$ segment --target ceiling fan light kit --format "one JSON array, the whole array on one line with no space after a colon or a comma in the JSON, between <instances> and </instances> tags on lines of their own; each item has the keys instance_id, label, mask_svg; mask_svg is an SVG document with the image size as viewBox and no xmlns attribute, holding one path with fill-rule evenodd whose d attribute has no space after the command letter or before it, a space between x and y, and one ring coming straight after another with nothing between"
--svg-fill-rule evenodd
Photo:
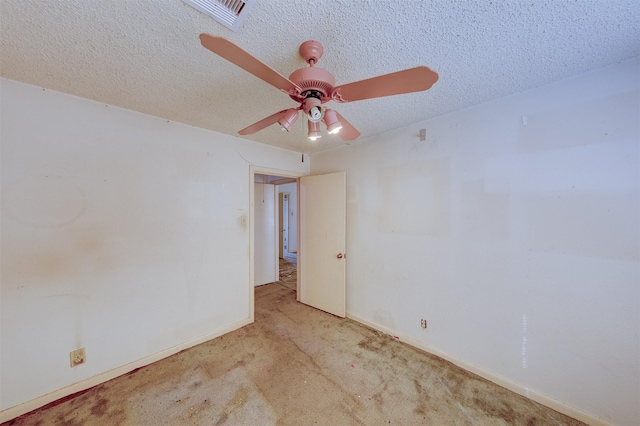
<instances>
[{"instance_id":1,"label":"ceiling fan light kit","mask_svg":"<svg viewBox=\"0 0 640 426\"><path fill-rule=\"evenodd\" d=\"M337 115L335 111L330 109L326 109L325 114L323 120L327 128L327 132L330 134L337 134L342 128L342 123L338 120Z\"/></svg>"},{"instance_id":2,"label":"ceiling fan light kit","mask_svg":"<svg viewBox=\"0 0 640 426\"><path fill-rule=\"evenodd\" d=\"M289 131L295 123L301 109L308 117L308 136L312 141L321 137L319 121L323 121L329 134L338 134L344 141L350 141L360 137L360 132L336 111L327 108L322 105L332 100L341 103L428 90L438 79L438 74L425 66L421 66L343 85L337 86L333 75L328 71L315 66L323 53L323 47L320 42L311 40L303 42L299 49L299 53L309 66L294 71L288 79L266 65L241 48L225 38L203 33L200 37L202 45L209 50L275 87L288 95L294 101L301 105L297 108L293 108L275 113L238 132L242 135L252 134L277 122L284 131Z\"/></svg>"},{"instance_id":3,"label":"ceiling fan light kit","mask_svg":"<svg viewBox=\"0 0 640 426\"><path fill-rule=\"evenodd\" d=\"M321 134L319 122L309 121L308 122L308 138L313 141L317 140L317 139L321 138L322 134Z\"/></svg>"},{"instance_id":4,"label":"ceiling fan light kit","mask_svg":"<svg viewBox=\"0 0 640 426\"><path fill-rule=\"evenodd\" d=\"M277 121L281 126L282 131L289 132L291 128L297 120L299 115L299 109L292 108L287 110Z\"/></svg>"},{"instance_id":5,"label":"ceiling fan light kit","mask_svg":"<svg viewBox=\"0 0 640 426\"><path fill-rule=\"evenodd\" d=\"M309 120L313 122L318 122L322 120L324 115L324 109L321 108L321 103L320 99L313 94L309 94L307 98L302 102L302 108L307 115Z\"/></svg>"}]
</instances>

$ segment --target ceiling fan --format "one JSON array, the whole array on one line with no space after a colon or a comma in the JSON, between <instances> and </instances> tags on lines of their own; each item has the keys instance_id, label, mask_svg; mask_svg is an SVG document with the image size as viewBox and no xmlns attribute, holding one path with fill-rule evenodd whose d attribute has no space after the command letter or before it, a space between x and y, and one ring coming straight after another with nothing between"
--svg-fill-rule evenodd
<instances>
[{"instance_id":1,"label":"ceiling fan","mask_svg":"<svg viewBox=\"0 0 640 426\"><path fill-rule=\"evenodd\" d=\"M239 131L239 135L249 135L261 130L277 122L283 130L288 132L299 117L299 110L304 111L308 118L308 136L312 141L321 137L320 121L325 123L328 134L337 134L345 141L355 140L361 133L336 111L322 106L329 101L348 102L427 90L438 80L438 74L424 65L335 87L335 77L328 71L315 66L324 52L321 42L311 40L303 42L298 51L309 66L294 71L288 79L254 57L227 39L204 33L199 36L204 47L284 92L301 105L296 108L291 108L277 112Z\"/></svg>"}]
</instances>

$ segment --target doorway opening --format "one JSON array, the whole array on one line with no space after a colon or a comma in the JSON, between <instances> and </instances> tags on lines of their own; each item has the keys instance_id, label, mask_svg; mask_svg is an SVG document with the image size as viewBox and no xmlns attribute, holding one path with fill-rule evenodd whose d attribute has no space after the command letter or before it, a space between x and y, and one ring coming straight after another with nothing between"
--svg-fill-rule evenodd
<instances>
[{"instance_id":1,"label":"doorway opening","mask_svg":"<svg viewBox=\"0 0 640 426\"><path fill-rule=\"evenodd\" d=\"M295 267L298 253L298 240L297 231L299 222L297 212L298 179L302 173L250 166L250 213L249 217L250 249L250 266L249 270L250 298L250 320L255 321L255 287L260 285L278 281L282 272L283 278L287 278L287 284L292 285L295 279L296 300L299 300L298 273ZM286 229L286 236L282 233ZM291 262L295 262L292 269Z\"/></svg>"},{"instance_id":2,"label":"doorway opening","mask_svg":"<svg viewBox=\"0 0 640 426\"><path fill-rule=\"evenodd\" d=\"M295 297L297 301L341 317L346 317L346 172L334 172L323 175L305 176L301 173L287 172L250 166L250 218L249 222L250 236L250 263L249 274L250 322L255 321L255 284L262 284L256 281L257 253L256 225L259 218L256 213L261 204L269 198L278 207L275 189L267 197L255 198L261 194L255 190L263 190L265 185L283 184L297 182L298 186L295 192L298 196L297 205L299 211L297 226L301 235L294 239L291 235L291 220L289 224L289 252L294 240L299 244L296 272L296 282ZM269 232L274 237L267 245L274 254L268 256L265 262L270 271L274 271L271 279L262 283L277 281L278 239L275 232ZM278 230L277 213L266 220L267 224ZM289 199L289 210L294 204ZM256 184L256 178L260 179Z\"/></svg>"}]
</instances>

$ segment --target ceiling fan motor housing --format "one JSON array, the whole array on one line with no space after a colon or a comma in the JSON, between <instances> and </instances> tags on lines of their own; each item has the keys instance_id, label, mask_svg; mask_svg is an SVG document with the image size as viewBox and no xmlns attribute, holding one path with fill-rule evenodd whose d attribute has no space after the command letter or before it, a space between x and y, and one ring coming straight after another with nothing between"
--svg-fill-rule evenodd
<instances>
[{"instance_id":1,"label":"ceiling fan motor housing","mask_svg":"<svg viewBox=\"0 0 640 426\"><path fill-rule=\"evenodd\" d=\"M295 102L302 102L310 95L319 98L323 104L331 99L331 93L335 85L335 77L328 71L318 67L306 67L294 71L288 78L302 89L300 94L296 95L289 95Z\"/></svg>"}]
</instances>

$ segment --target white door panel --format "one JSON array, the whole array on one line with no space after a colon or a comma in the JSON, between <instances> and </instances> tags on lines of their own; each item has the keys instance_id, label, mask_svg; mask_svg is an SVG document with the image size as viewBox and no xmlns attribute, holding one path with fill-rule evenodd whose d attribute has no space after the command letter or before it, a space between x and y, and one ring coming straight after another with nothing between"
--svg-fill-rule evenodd
<instances>
[{"instance_id":1,"label":"white door panel","mask_svg":"<svg viewBox=\"0 0 640 426\"><path fill-rule=\"evenodd\" d=\"M300 181L299 203L300 209L300 240L299 260L300 298L301 302L341 317L346 316L346 172L323 175L302 177Z\"/></svg>"}]
</instances>

